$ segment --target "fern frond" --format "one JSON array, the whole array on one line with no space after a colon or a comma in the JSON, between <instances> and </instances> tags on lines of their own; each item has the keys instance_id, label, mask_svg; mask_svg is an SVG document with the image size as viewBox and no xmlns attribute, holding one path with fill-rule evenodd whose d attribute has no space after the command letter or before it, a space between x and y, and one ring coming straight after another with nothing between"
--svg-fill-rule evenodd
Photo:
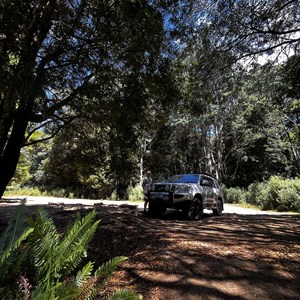
<instances>
[{"instance_id":1,"label":"fern frond","mask_svg":"<svg viewBox=\"0 0 300 300\"><path fill-rule=\"evenodd\" d=\"M122 256L118 256L120 257L116 257L108 261L102 265L95 271L94 276L96 276L101 284L105 282L111 275L121 263L128 259L129 258Z\"/></svg>"},{"instance_id":2,"label":"fern frond","mask_svg":"<svg viewBox=\"0 0 300 300\"><path fill-rule=\"evenodd\" d=\"M80 291L80 288L77 287L73 279L72 281L68 280L68 281L63 283L60 287L56 289L56 293L55 294L58 300L74 300Z\"/></svg>"},{"instance_id":3,"label":"fern frond","mask_svg":"<svg viewBox=\"0 0 300 300\"><path fill-rule=\"evenodd\" d=\"M80 291L76 296L74 300L90 300L94 299L97 295L97 293L98 289L96 288L97 284L97 278L93 277L90 277L84 284L80 289Z\"/></svg>"},{"instance_id":4,"label":"fern frond","mask_svg":"<svg viewBox=\"0 0 300 300\"><path fill-rule=\"evenodd\" d=\"M27 237L35 230L32 228L28 228L22 233L21 234L12 244L10 243L8 248L7 248L1 253L0 258L0 267L6 261L13 252L14 251L19 248L22 242L27 239ZM14 238L16 238L15 236Z\"/></svg>"},{"instance_id":5,"label":"fern frond","mask_svg":"<svg viewBox=\"0 0 300 300\"><path fill-rule=\"evenodd\" d=\"M32 257L34 257L34 264L37 270L37 281L46 283L45 286L49 285L52 278L57 276L57 271L54 266L53 262L59 250L58 247L60 238L52 219L51 218L48 213L43 210L39 210L35 220L31 220L29 221L31 225L34 229L34 234L31 235L29 241L32 253Z\"/></svg>"},{"instance_id":6,"label":"fern frond","mask_svg":"<svg viewBox=\"0 0 300 300\"><path fill-rule=\"evenodd\" d=\"M37 286L33 292L32 291L31 298L29 299L34 300L42 300L40 299L47 300L59 300L57 296L56 298L54 294L53 296L53 292L49 289L45 290L43 286L44 285L41 285Z\"/></svg>"},{"instance_id":7,"label":"fern frond","mask_svg":"<svg viewBox=\"0 0 300 300\"><path fill-rule=\"evenodd\" d=\"M70 220L69 219L66 225L66 229L65 227L64 234L65 236L68 235L70 230L72 230L74 223L80 220L81 220L81 216L79 212L78 211L74 214L76 215L73 215L73 219L72 221Z\"/></svg>"},{"instance_id":8,"label":"fern frond","mask_svg":"<svg viewBox=\"0 0 300 300\"><path fill-rule=\"evenodd\" d=\"M11 248L12 246L15 242L22 234L28 227L25 220L25 207L24 205L20 205L16 213L10 220L6 229L3 233L0 238L0 255L7 249Z\"/></svg>"},{"instance_id":9,"label":"fern frond","mask_svg":"<svg viewBox=\"0 0 300 300\"><path fill-rule=\"evenodd\" d=\"M76 286L80 287L88 280L91 275L93 269L93 265L95 265L91 262L89 262L79 271L78 271L76 276L75 281Z\"/></svg>"},{"instance_id":10,"label":"fern frond","mask_svg":"<svg viewBox=\"0 0 300 300\"><path fill-rule=\"evenodd\" d=\"M58 255L55 260L55 264L57 268L59 267L64 269L66 274L68 274L73 271L75 267L77 267L83 257L87 256L87 249L88 245L92 238L97 228L100 221L99 220L93 223L93 221L96 215L96 211L92 211L82 219L75 222L72 228L70 229L60 245Z\"/></svg>"},{"instance_id":11,"label":"fern frond","mask_svg":"<svg viewBox=\"0 0 300 300\"><path fill-rule=\"evenodd\" d=\"M20 260L18 256L18 251L17 251L20 247L22 242L26 240L33 231L33 229L28 227L26 223L25 216L25 209L24 205L19 205L17 212L10 220L8 225L6 229L1 236L0 241L0 266L1 270L0 275L0 280L4 281L13 276L20 271L18 269Z\"/></svg>"},{"instance_id":12,"label":"fern frond","mask_svg":"<svg viewBox=\"0 0 300 300\"><path fill-rule=\"evenodd\" d=\"M122 290L116 292L109 296L106 300L142 300L143 298L141 294L134 293L134 292L122 289Z\"/></svg>"}]
</instances>

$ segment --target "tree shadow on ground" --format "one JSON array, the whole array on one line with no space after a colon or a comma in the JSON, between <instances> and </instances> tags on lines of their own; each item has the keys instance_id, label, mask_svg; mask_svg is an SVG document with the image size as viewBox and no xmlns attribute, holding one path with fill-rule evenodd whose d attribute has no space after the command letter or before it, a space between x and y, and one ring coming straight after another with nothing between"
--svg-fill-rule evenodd
<instances>
[{"instance_id":1,"label":"tree shadow on ground","mask_svg":"<svg viewBox=\"0 0 300 300\"><path fill-rule=\"evenodd\" d=\"M73 222L76 218L76 213L84 215L94 208L97 212L101 222L89 249L86 260L95 261L96 266L116 256L123 255L129 257L128 261L123 264L110 283L112 288L132 288L142 293L146 300L162 299L188 299L300 299L300 283L300 215L248 215L228 214L218 217L206 213L200 221L188 221L178 211L171 211L160 218L145 217L137 207L132 205L118 206L99 206L65 205L28 206L28 214L34 214L38 208L44 208L50 213L59 231L63 231L68 222ZM0 209L0 231L6 225L10 216L16 211L17 207L2 203Z\"/></svg>"},{"instance_id":2,"label":"tree shadow on ground","mask_svg":"<svg viewBox=\"0 0 300 300\"><path fill-rule=\"evenodd\" d=\"M159 299L295 299L299 299L300 295L299 283L300 279L300 238L299 234L300 224L300 215L245 215L227 214L217 218L209 214L199 221L187 221L176 212L164 216L160 219L154 219L150 220L151 232L164 241L164 245L154 243L146 259L135 255L136 264L132 264L127 270L131 275L142 281L144 286L156 286L163 292Z\"/></svg>"}]
</instances>

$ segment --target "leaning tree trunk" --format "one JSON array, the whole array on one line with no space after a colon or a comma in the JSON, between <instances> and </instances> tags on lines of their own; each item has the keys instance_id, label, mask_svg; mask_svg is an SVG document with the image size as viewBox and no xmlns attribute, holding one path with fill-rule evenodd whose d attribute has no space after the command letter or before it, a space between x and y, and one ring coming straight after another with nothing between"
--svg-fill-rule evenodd
<instances>
[{"instance_id":1,"label":"leaning tree trunk","mask_svg":"<svg viewBox=\"0 0 300 300\"><path fill-rule=\"evenodd\" d=\"M13 127L11 134L3 152L0 158L0 200L3 195L7 186L14 175L18 162L20 156L20 152L22 147L27 126L28 122L26 118L16 118Z\"/></svg>"}]
</instances>

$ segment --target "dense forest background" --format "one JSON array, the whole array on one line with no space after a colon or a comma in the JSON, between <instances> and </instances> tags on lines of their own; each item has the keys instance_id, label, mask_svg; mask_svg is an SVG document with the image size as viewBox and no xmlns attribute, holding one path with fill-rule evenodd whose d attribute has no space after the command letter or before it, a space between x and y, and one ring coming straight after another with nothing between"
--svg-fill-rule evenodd
<instances>
[{"instance_id":1,"label":"dense forest background","mask_svg":"<svg viewBox=\"0 0 300 300\"><path fill-rule=\"evenodd\" d=\"M62 188L70 190L78 196L100 198L110 197L115 190L121 199L128 186L139 184L145 170L151 169L154 181L158 181L176 173L205 172L212 174L228 187L246 187L256 182L263 182L275 175L296 179L300 173L300 1L277 0L183 1L116 0L56 1L2 1L0 5L0 182L0 197L9 185L33 186L48 189Z\"/></svg>"}]
</instances>

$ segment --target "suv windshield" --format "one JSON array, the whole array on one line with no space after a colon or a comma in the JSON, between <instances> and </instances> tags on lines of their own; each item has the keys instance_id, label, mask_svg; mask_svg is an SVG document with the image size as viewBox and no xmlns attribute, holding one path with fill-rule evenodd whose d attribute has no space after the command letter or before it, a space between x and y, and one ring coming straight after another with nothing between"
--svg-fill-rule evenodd
<instances>
[{"instance_id":1,"label":"suv windshield","mask_svg":"<svg viewBox=\"0 0 300 300\"><path fill-rule=\"evenodd\" d=\"M184 174L182 175L175 175L168 179L167 182L176 183L198 183L199 179L199 175L194 174L190 174L184 175Z\"/></svg>"}]
</instances>

